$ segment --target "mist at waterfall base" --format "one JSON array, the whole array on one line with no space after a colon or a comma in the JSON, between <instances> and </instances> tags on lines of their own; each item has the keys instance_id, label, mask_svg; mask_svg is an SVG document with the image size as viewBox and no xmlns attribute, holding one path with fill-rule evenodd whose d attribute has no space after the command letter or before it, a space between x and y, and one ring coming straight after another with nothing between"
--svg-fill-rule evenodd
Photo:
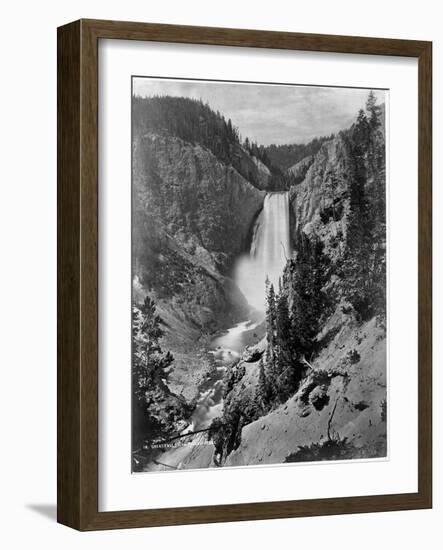
<instances>
[{"instance_id":1,"label":"mist at waterfall base","mask_svg":"<svg viewBox=\"0 0 443 550\"><path fill-rule=\"evenodd\" d=\"M287 259L291 254L289 224L289 207L288 193L270 193L265 196L263 208L254 225L250 253L238 259L234 273L235 281L253 310L249 320L240 322L216 338L212 343L212 354L221 373L217 374L208 389L203 388L188 431L205 428L209 425L213 418L220 414L222 406L222 385L223 372L231 362L240 357L246 347L257 342L263 335L263 321L266 304L266 278L277 288L279 279L282 275Z\"/></svg>"},{"instance_id":2,"label":"mist at waterfall base","mask_svg":"<svg viewBox=\"0 0 443 550\"><path fill-rule=\"evenodd\" d=\"M289 200L287 191L279 193L269 193L265 196L263 208L254 226L251 247L249 255L244 255L237 261L234 272L235 281L251 307L263 313L266 308L266 301L265 284L267 278L278 290L278 284L287 260L291 255L289 223Z\"/></svg>"}]
</instances>

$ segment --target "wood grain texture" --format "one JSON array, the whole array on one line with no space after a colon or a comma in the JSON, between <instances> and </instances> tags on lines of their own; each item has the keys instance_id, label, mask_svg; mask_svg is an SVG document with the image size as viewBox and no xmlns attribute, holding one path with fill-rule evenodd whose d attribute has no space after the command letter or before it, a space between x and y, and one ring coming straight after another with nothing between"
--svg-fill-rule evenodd
<instances>
[{"instance_id":1,"label":"wood grain texture","mask_svg":"<svg viewBox=\"0 0 443 550\"><path fill-rule=\"evenodd\" d=\"M419 248L418 253L419 275L418 304L419 325L418 346L418 394L419 414L418 418L419 446L419 492L425 496L430 507L432 507L432 46L429 42L421 54L419 60L419 124L418 195Z\"/></svg>"},{"instance_id":2,"label":"wood grain texture","mask_svg":"<svg viewBox=\"0 0 443 550\"><path fill-rule=\"evenodd\" d=\"M57 330L58 334L57 355L58 360L57 373L57 407L58 411L57 434L57 502L58 521L71 525L79 525L79 513L81 501L80 486L80 426L81 402L79 394L80 382L80 351L79 346L80 308L79 304L80 290L80 274L79 270L80 254L80 203L80 46L79 35L81 23L77 22L58 30L57 130L58 134L57 167L58 190L57 203L57 249L58 259L57 282Z\"/></svg>"},{"instance_id":3,"label":"wood grain texture","mask_svg":"<svg viewBox=\"0 0 443 550\"><path fill-rule=\"evenodd\" d=\"M427 43L420 41L349 36L326 35L255 30L170 25L130 22L91 20L82 20L83 24L87 26L92 34L101 38L200 44L228 46L298 50L325 52L383 55L418 57Z\"/></svg>"},{"instance_id":4,"label":"wood grain texture","mask_svg":"<svg viewBox=\"0 0 443 550\"><path fill-rule=\"evenodd\" d=\"M58 33L58 521L80 530L106 529L261 519L428 508L432 506L432 308L432 235L431 231L432 181L432 50L430 42L213 28L92 20L81 20L59 28ZM98 512L98 124L98 41L102 38L312 51L417 57L419 61L419 353L418 361L419 377L419 484L418 493L279 502L112 512Z\"/></svg>"}]
</instances>

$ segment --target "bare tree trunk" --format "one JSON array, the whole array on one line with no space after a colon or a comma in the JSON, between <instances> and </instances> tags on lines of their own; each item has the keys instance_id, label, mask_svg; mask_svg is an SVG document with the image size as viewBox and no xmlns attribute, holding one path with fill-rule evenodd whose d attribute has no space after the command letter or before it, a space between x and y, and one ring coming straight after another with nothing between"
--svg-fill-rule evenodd
<instances>
[{"instance_id":1,"label":"bare tree trunk","mask_svg":"<svg viewBox=\"0 0 443 550\"><path fill-rule=\"evenodd\" d=\"M308 362L304 356L302 356L301 360L303 364L307 366L309 369L314 370L314 369L310 363Z\"/></svg>"},{"instance_id":2,"label":"bare tree trunk","mask_svg":"<svg viewBox=\"0 0 443 550\"><path fill-rule=\"evenodd\" d=\"M333 417L334 416L337 405L340 398L340 395L336 400L332 411L328 421L327 432L327 436L329 441L331 441L331 425Z\"/></svg>"}]
</instances>

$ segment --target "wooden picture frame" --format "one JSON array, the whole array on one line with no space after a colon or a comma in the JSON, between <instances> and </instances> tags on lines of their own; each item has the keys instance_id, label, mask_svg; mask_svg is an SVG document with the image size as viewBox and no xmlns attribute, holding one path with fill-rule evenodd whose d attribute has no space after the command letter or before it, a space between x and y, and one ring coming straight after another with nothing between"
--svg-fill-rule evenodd
<instances>
[{"instance_id":1,"label":"wooden picture frame","mask_svg":"<svg viewBox=\"0 0 443 550\"><path fill-rule=\"evenodd\" d=\"M431 371L432 335L432 221L431 217L432 195L432 46L431 42L372 38L322 35L93 20L80 20L58 28L58 522L80 530L90 530L265 519L430 508L432 504L432 375ZM416 493L319 499L109 512L98 512L98 123L98 43L100 39L131 40L311 51L412 57L418 59L419 115L418 126L419 258L418 455L418 489Z\"/></svg>"}]
</instances>

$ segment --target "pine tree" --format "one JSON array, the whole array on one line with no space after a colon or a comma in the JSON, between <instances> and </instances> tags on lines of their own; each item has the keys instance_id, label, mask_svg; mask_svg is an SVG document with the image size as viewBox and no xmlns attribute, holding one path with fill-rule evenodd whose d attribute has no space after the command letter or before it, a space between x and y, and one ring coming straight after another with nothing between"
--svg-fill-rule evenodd
<instances>
[{"instance_id":1,"label":"pine tree","mask_svg":"<svg viewBox=\"0 0 443 550\"><path fill-rule=\"evenodd\" d=\"M167 384L168 372L174 358L170 352L163 351L160 344L163 333L160 316L157 316L155 302L151 298L147 297L141 306L134 304L133 312L132 371L132 387L134 399L132 401L132 432L133 448L137 448L144 442L169 435L177 429L177 422L189 417L193 407L186 402L184 398L171 392ZM134 468L138 468L136 459Z\"/></svg>"},{"instance_id":2,"label":"pine tree","mask_svg":"<svg viewBox=\"0 0 443 550\"><path fill-rule=\"evenodd\" d=\"M266 311L266 330L268 347L269 347L273 350L275 346L276 324L276 300L274 288L273 284L267 280L266 285L266 300L267 304Z\"/></svg>"},{"instance_id":3,"label":"pine tree","mask_svg":"<svg viewBox=\"0 0 443 550\"><path fill-rule=\"evenodd\" d=\"M277 381L276 386L279 399L283 401L290 395L295 388L296 381L295 378L296 366L293 355L292 329L287 299L285 294L282 289L277 297L276 320L276 369Z\"/></svg>"},{"instance_id":4,"label":"pine tree","mask_svg":"<svg viewBox=\"0 0 443 550\"><path fill-rule=\"evenodd\" d=\"M174 359L173 355L169 351L165 353L163 352L159 342L163 335L163 331L161 327L161 318L157 315L154 301L147 295L140 309L133 307L133 376L134 392L139 398L143 397L146 390L155 385L159 385L164 386L168 376L168 370Z\"/></svg>"},{"instance_id":5,"label":"pine tree","mask_svg":"<svg viewBox=\"0 0 443 550\"><path fill-rule=\"evenodd\" d=\"M258 370L259 368L259 375L258 382L256 387L255 398L257 409L263 413L267 411L269 407L271 395L270 394L268 381L266 376L264 362L263 357L261 357L259 363Z\"/></svg>"},{"instance_id":6,"label":"pine tree","mask_svg":"<svg viewBox=\"0 0 443 550\"><path fill-rule=\"evenodd\" d=\"M385 234L386 230L385 213L385 169L384 136L381 130L381 111L374 94L370 92L366 105L367 116L362 109L349 135L349 152L352 163L352 170L349 195L349 210L346 241L346 248L343 261L343 285L347 297L353 306L360 320L368 319L378 311L384 311L385 281Z\"/></svg>"},{"instance_id":7,"label":"pine tree","mask_svg":"<svg viewBox=\"0 0 443 550\"><path fill-rule=\"evenodd\" d=\"M370 204L372 253L369 268L368 292L371 296L372 305L371 312L373 313L385 311L386 265L386 177L385 154L385 143L384 134L381 129L382 125L382 111L376 100L375 95L370 91L366 106L370 121L371 131L367 156Z\"/></svg>"},{"instance_id":8,"label":"pine tree","mask_svg":"<svg viewBox=\"0 0 443 550\"><path fill-rule=\"evenodd\" d=\"M315 349L315 337L318 332L322 317L328 310L328 302L322 290L329 273L329 263L323 252L323 246L317 238L312 240L300 230L295 237L297 256L288 260L279 283L279 293L275 295L274 286L267 282L266 334L267 344L263 373L261 375L261 390L257 393L262 394L265 380L270 403L281 403L296 391L306 368L305 357L309 357Z\"/></svg>"},{"instance_id":9,"label":"pine tree","mask_svg":"<svg viewBox=\"0 0 443 550\"><path fill-rule=\"evenodd\" d=\"M291 323L292 323L293 347L299 354L306 355L312 353L314 338L318 331L321 316L327 305L327 301L322 289L328 275L328 262L323 252L323 247L319 240L312 240L302 232L298 232L295 237L297 254L296 259L288 262L286 270L288 282Z\"/></svg>"},{"instance_id":10,"label":"pine tree","mask_svg":"<svg viewBox=\"0 0 443 550\"><path fill-rule=\"evenodd\" d=\"M365 112L363 109L360 109L357 118L356 122L353 127L352 132L353 145L354 145L353 155L358 158L362 158L367 147L369 138L370 128L369 122Z\"/></svg>"},{"instance_id":11,"label":"pine tree","mask_svg":"<svg viewBox=\"0 0 443 550\"><path fill-rule=\"evenodd\" d=\"M265 358L266 366L266 370L269 392L273 397L277 395L277 386L276 388L278 372L277 374L276 349L276 301L274 287L267 278L266 285L266 299L267 303L266 312L266 334L267 344Z\"/></svg>"},{"instance_id":12,"label":"pine tree","mask_svg":"<svg viewBox=\"0 0 443 550\"><path fill-rule=\"evenodd\" d=\"M369 116L369 123L372 129L377 129L380 125L380 108L378 104L377 106L377 101L374 92L371 90L369 93L366 103L366 110Z\"/></svg>"}]
</instances>

